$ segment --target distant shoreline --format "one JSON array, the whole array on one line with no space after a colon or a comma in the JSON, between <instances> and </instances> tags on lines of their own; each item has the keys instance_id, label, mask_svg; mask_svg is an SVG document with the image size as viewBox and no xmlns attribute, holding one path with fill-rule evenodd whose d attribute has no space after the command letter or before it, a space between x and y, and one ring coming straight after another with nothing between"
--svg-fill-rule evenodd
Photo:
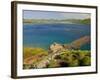
<instances>
[{"instance_id":1,"label":"distant shoreline","mask_svg":"<svg viewBox=\"0 0 100 80\"><path fill-rule=\"evenodd\" d=\"M28 24L50 24L57 23L70 24L90 24L90 19L66 19L62 20L64 19L60 20L48 19L23 19L23 23Z\"/></svg>"}]
</instances>

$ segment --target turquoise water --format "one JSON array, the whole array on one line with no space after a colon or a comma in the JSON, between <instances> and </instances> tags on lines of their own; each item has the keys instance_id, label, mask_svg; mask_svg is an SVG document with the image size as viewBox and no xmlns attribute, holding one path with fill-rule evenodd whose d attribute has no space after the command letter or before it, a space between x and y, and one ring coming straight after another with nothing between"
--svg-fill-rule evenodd
<instances>
[{"instance_id":1,"label":"turquoise water","mask_svg":"<svg viewBox=\"0 0 100 80\"><path fill-rule=\"evenodd\" d=\"M46 49L48 49L50 45L54 43L55 42L62 44L68 44L75 40L80 38L84 36L90 35L90 25L80 24L24 24L23 27L23 45L26 47L40 47ZM90 44L87 44L82 47L81 48L81 49L88 50L90 49Z\"/></svg>"}]
</instances>

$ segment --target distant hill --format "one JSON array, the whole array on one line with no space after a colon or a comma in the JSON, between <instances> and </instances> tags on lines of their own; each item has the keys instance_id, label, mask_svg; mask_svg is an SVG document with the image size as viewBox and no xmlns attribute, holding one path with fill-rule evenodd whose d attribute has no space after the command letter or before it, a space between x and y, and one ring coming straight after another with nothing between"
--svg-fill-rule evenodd
<instances>
[{"instance_id":1,"label":"distant hill","mask_svg":"<svg viewBox=\"0 0 100 80\"><path fill-rule=\"evenodd\" d=\"M90 18L86 18L88 19L63 19L59 20L55 19L23 19L23 23L32 24L41 24L46 23L44 24L49 23L62 23L69 24L67 23L72 24L77 24L75 23L82 24L90 24L91 21Z\"/></svg>"},{"instance_id":2,"label":"distant hill","mask_svg":"<svg viewBox=\"0 0 100 80\"><path fill-rule=\"evenodd\" d=\"M87 19L74 19L68 20L74 23L86 24L90 24L91 23L91 19L89 18L85 18Z\"/></svg>"}]
</instances>

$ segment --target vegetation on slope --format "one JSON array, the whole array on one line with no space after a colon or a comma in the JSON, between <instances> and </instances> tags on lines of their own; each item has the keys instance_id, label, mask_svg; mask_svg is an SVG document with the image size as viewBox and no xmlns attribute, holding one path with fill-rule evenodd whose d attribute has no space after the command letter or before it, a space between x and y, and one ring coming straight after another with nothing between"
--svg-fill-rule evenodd
<instances>
[{"instance_id":1,"label":"vegetation on slope","mask_svg":"<svg viewBox=\"0 0 100 80\"><path fill-rule=\"evenodd\" d=\"M25 48L23 49L24 53L23 51L24 55L23 58L24 56L24 60L25 59L32 56L39 55L47 55L48 54L47 51L41 48L31 48L27 47L29 48Z\"/></svg>"},{"instance_id":2,"label":"vegetation on slope","mask_svg":"<svg viewBox=\"0 0 100 80\"><path fill-rule=\"evenodd\" d=\"M60 54L55 56L54 59L50 60L48 64L46 64L45 68L51 68L64 67L68 67L83 66L90 66L91 64L91 60L90 51L86 50L65 50L60 52L62 53ZM42 53L42 57L40 57L37 53L38 57L35 56L33 59L33 60L31 59L33 61L32 63L28 64L24 64L24 70L25 68L25 67L29 69L34 68L38 68L33 65L39 62L37 61L40 61L44 59L46 57L50 55L48 54L49 55L45 55L45 53ZM34 59L39 59L37 60ZM29 67L26 67L27 66Z\"/></svg>"},{"instance_id":3,"label":"vegetation on slope","mask_svg":"<svg viewBox=\"0 0 100 80\"><path fill-rule=\"evenodd\" d=\"M77 19L79 20L75 19L69 21L72 21L74 23L86 24L90 24L91 23L91 19L89 18L85 19Z\"/></svg>"},{"instance_id":4,"label":"vegetation on slope","mask_svg":"<svg viewBox=\"0 0 100 80\"><path fill-rule=\"evenodd\" d=\"M24 50L23 57L24 58L23 63L23 69L27 69L42 68L50 68L65 67L69 67L84 66L90 66L91 64L91 54L90 50L80 50L80 48L81 46L90 42L90 40L89 36L85 36L81 38L76 40L71 43L67 45L66 43L66 45L55 43L51 45L48 51L45 50L41 48L26 48L22 49Z\"/></svg>"},{"instance_id":5,"label":"vegetation on slope","mask_svg":"<svg viewBox=\"0 0 100 80\"><path fill-rule=\"evenodd\" d=\"M48 64L48 67L69 67L82 66L90 66L91 64L91 62L90 51L84 50L65 50L64 52L63 50L61 54L56 56L55 59L50 62L50 64Z\"/></svg>"}]
</instances>

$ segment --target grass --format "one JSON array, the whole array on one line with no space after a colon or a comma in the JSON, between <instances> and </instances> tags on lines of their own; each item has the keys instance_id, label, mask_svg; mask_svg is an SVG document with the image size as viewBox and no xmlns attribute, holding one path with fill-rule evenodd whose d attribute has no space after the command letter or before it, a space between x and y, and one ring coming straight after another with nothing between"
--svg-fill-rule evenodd
<instances>
[{"instance_id":1,"label":"grass","mask_svg":"<svg viewBox=\"0 0 100 80\"><path fill-rule=\"evenodd\" d=\"M44 55L44 56L48 54L49 53L45 50L41 48L25 48L23 49L24 53L24 59L25 59L32 56L39 55Z\"/></svg>"}]
</instances>

